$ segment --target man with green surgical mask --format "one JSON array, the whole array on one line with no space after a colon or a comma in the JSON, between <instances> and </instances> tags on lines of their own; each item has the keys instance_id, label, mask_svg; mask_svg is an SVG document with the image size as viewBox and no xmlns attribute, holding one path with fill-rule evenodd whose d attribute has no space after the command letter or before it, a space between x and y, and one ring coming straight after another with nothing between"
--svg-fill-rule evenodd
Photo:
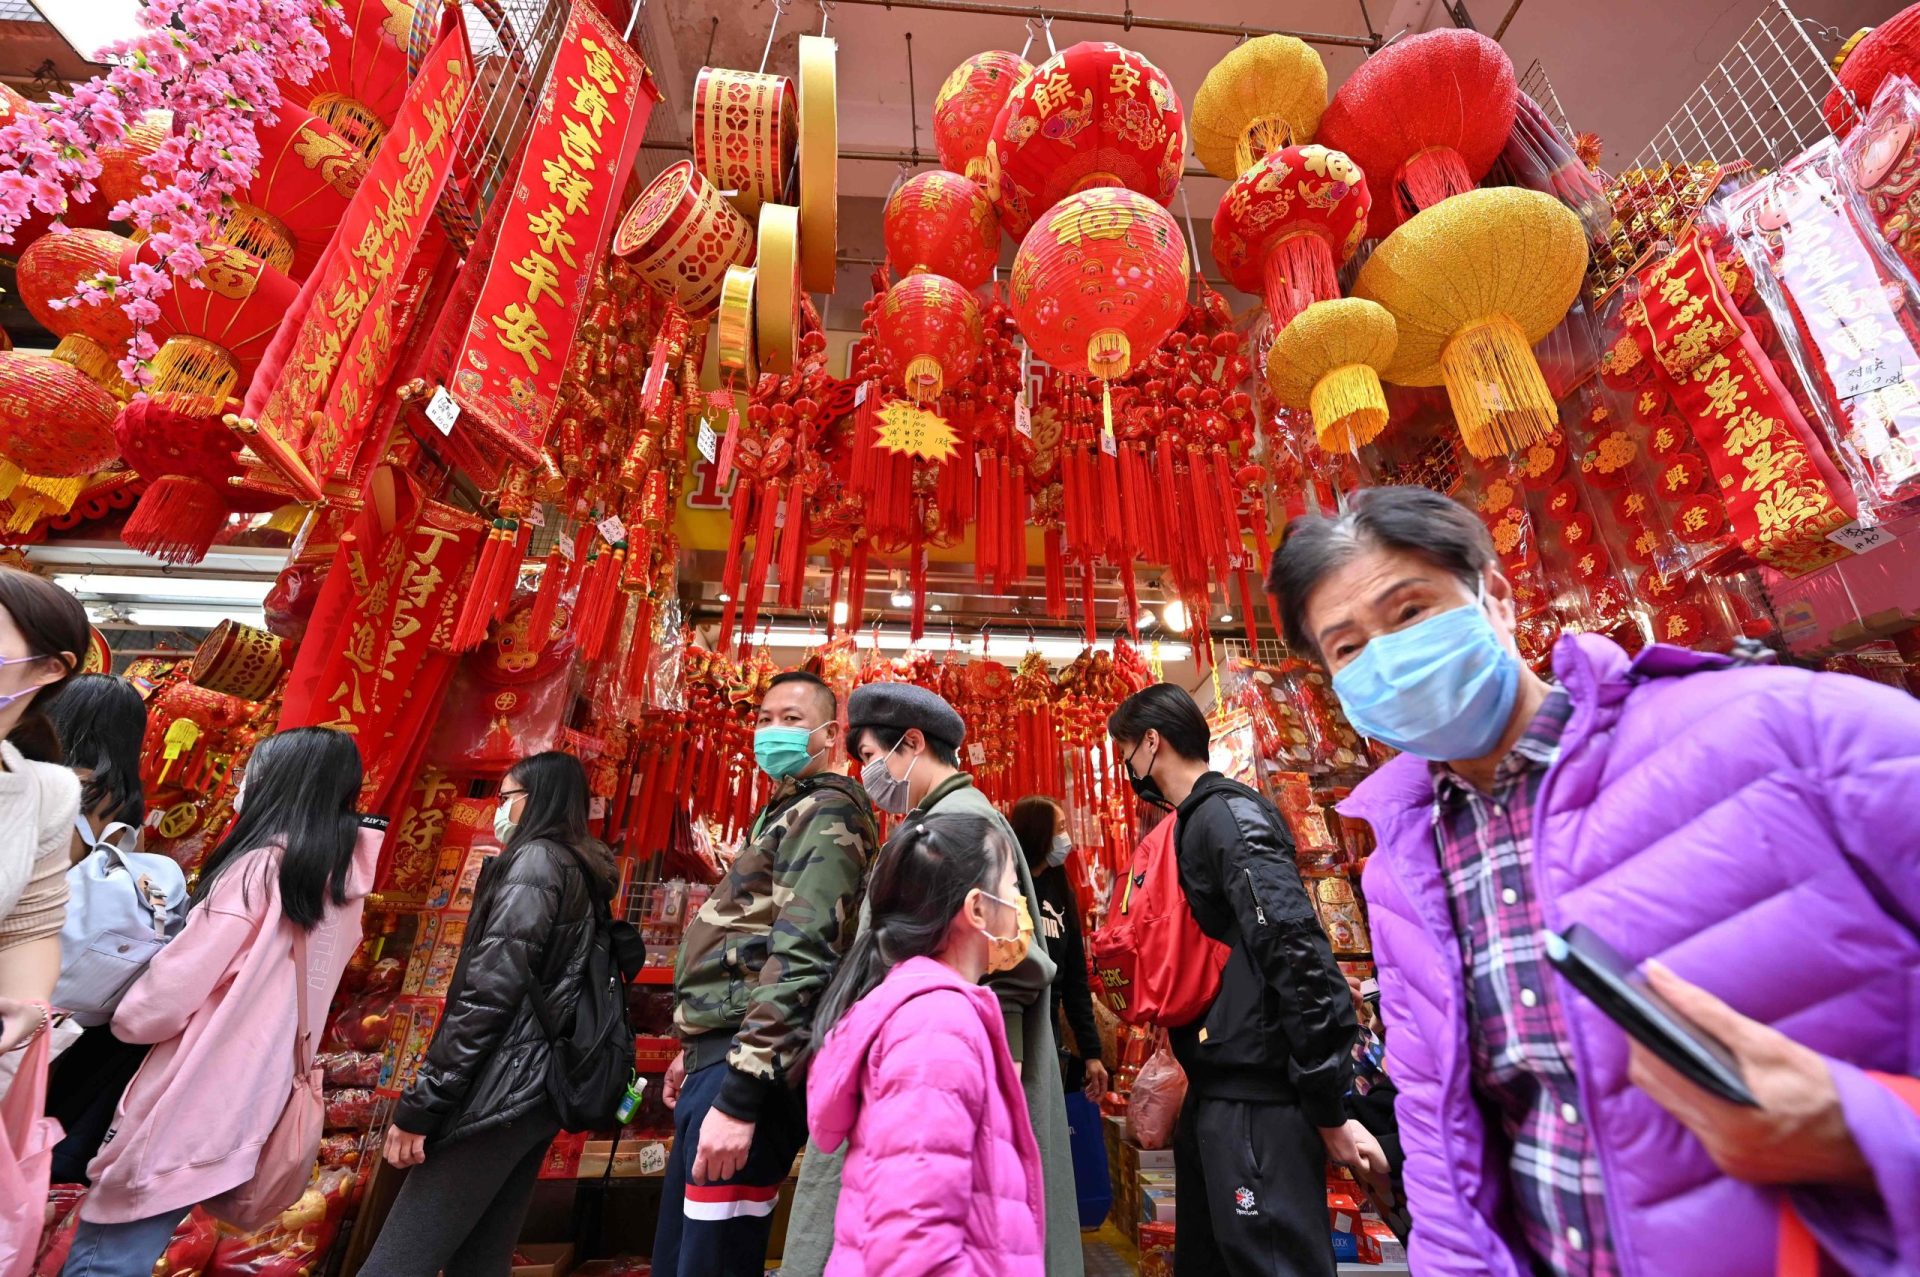
<instances>
[{"instance_id":1,"label":"man with green surgical mask","mask_svg":"<svg viewBox=\"0 0 1920 1277\"><path fill-rule=\"evenodd\" d=\"M675 1023L684 1049L666 1076L664 1098L675 1110L675 1137L668 1163L652 1264L660 1277L761 1277L779 1189L807 1136L800 1062L811 1042L813 1009L853 937L865 874L879 846L872 806L862 785L835 768L840 742L837 697L819 677L797 669L774 677L760 705L754 759L775 785L735 861L685 931L675 973Z\"/></svg>"}]
</instances>

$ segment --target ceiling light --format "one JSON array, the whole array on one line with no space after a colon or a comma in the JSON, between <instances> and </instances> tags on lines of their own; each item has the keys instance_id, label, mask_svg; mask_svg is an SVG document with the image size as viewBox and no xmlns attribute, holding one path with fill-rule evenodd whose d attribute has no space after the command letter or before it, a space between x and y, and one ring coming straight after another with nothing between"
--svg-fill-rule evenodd
<instances>
[{"instance_id":1,"label":"ceiling light","mask_svg":"<svg viewBox=\"0 0 1920 1277\"><path fill-rule=\"evenodd\" d=\"M1218 619L1217 623L1223 625L1232 623L1235 618L1230 612L1226 613L1222 613Z\"/></svg>"},{"instance_id":2,"label":"ceiling light","mask_svg":"<svg viewBox=\"0 0 1920 1277\"><path fill-rule=\"evenodd\" d=\"M273 580L226 577L199 577L176 574L146 576L140 575L97 573L55 573L53 582L84 600L101 599L166 602L232 602L261 605L273 587Z\"/></svg>"},{"instance_id":3,"label":"ceiling light","mask_svg":"<svg viewBox=\"0 0 1920 1277\"><path fill-rule=\"evenodd\" d=\"M846 600L838 600L832 606L832 620L834 625L838 626L847 624L849 613L849 608Z\"/></svg>"},{"instance_id":4,"label":"ceiling light","mask_svg":"<svg viewBox=\"0 0 1920 1277\"><path fill-rule=\"evenodd\" d=\"M1166 603L1162 608L1161 619L1166 628L1175 633L1185 633L1188 628L1188 617L1185 603L1177 598Z\"/></svg>"},{"instance_id":5,"label":"ceiling light","mask_svg":"<svg viewBox=\"0 0 1920 1277\"><path fill-rule=\"evenodd\" d=\"M914 601L914 594L902 588L893 590L889 600L893 606L899 608L910 607Z\"/></svg>"},{"instance_id":6,"label":"ceiling light","mask_svg":"<svg viewBox=\"0 0 1920 1277\"><path fill-rule=\"evenodd\" d=\"M941 613L945 611L944 606L938 603L931 603L928 607L929 612L934 613Z\"/></svg>"},{"instance_id":7,"label":"ceiling light","mask_svg":"<svg viewBox=\"0 0 1920 1277\"><path fill-rule=\"evenodd\" d=\"M1135 623L1137 627L1143 629L1153 627L1157 622L1157 618L1150 608L1143 607Z\"/></svg>"}]
</instances>

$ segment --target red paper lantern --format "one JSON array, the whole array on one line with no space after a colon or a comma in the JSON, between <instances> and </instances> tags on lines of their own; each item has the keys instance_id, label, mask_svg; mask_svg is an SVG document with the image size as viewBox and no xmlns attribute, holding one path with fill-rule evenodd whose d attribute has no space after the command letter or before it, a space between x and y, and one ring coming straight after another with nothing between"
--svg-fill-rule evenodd
<instances>
[{"instance_id":1,"label":"red paper lantern","mask_svg":"<svg viewBox=\"0 0 1920 1277\"><path fill-rule=\"evenodd\" d=\"M126 237L102 230L77 230L64 234L47 234L30 244L18 259L17 285L22 300L38 323L62 338L73 334L85 337L118 356L132 335L132 325L121 306L111 299L89 305L53 305L73 296L81 280L104 276L124 280L139 248Z\"/></svg>"},{"instance_id":2,"label":"red paper lantern","mask_svg":"<svg viewBox=\"0 0 1920 1277\"><path fill-rule=\"evenodd\" d=\"M1474 187L1490 169L1509 139L1517 112L1517 87L1512 61L1496 42L1470 29L1442 29L1414 36L1390 45L1362 62L1337 92L1321 120L1316 141L1351 155L1376 186L1370 234L1382 237L1414 213Z\"/></svg>"},{"instance_id":3,"label":"red paper lantern","mask_svg":"<svg viewBox=\"0 0 1920 1277\"><path fill-rule=\"evenodd\" d=\"M335 13L345 21L318 24L329 51L321 67L304 85L282 80L280 86L285 100L319 117L368 154L375 150L398 112L410 79L408 41L416 19L415 5L397 0L345 0ZM526 57L511 26L498 23L498 29L509 37L507 66L501 74L524 77ZM530 89L522 77L521 89Z\"/></svg>"},{"instance_id":4,"label":"red paper lantern","mask_svg":"<svg viewBox=\"0 0 1920 1277\"><path fill-rule=\"evenodd\" d=\"M112 427L118 401L91 378L68 364L49 356L0 350L0 457L25 474L66 478L85 476L109 465L118 454ZM9 492L20 476L12 473L0 481Z\"/></svg>"},{"instance_id":5,"label":"red paper lantern","mask_svg":"<svg viewBox=\"0 0 1920 1277\"><path fill-rule=\"evenodd\" d=\"M937 399L944 390L967 376L982 346L981 310L971 292L954 281L939 275L923 273L912 275L888 289L876 312L876 340L902 390L916 401Z\"/></svg>"},{"instance_id":6,"label":"red paper lantern","mask_svg":"<svg viewBox=\"0 0 1920 1277\"><path fill-rule=\"evenodd\" d=\"M204 248L205 264L194 278L200 286L179 282L158 299L162 322L154 327L155 337L166 337L152 362L154 393L189 394L209 403L223 401L246 388L298 292L298 286L284 273L245 251L226 244Z\"/></svg>"},{"instance_id":7,"label":"red paper lantern","mask_svg":"<svg viewBox=\"0 0 1920 1277\"><path fill-rule=\"evenodd\" d=\"M1176 190L1184 162L1186 137L1180 101L1168 77L1142 56L1109 42L1082 42L1062 51L1034 71L1008 98L996 122L987 155L987 188L1009 233L1021 239L1038 218L1069 195L1100 187L1122 187L1166 206Z\"/></svg>"},{"instance_id":8,"label":"red paper lantern","mask_svg":"<svg viewBox=\"0 0 1920 1277\"><path fill-rule=\"evenodd\" d=\"M137 120L131 121L121 142L101 147L98 154L101 170L95 184L104 208L109 210L119 202L132 200L148 188L145 160L156 152L172 133L172 111L147 111Z\"/></svg>"},{"instance_id":9,"label":"red paper lantern","mask_svg":"<svg viewBox=\"0 0 1920 1277\"><path fill-rule=\"evenodd\" d=\"M223 240L252 253L298 280L304 279L327 247L364 175L367 157L350 140L320 118L289 104L281 105L275 124L257 126L261 163L220 234Z\"/></svg>"},{"instance_id":10,"label":"red paper lantern","mask_svg":"<svg viewBox=\"0 0 1920 1277\"><path fill-rule=\"evenodd\" d=\"M97 228L105 226L110 206L108 202L97 194L85 203L70 200L67 209L57 219L68 228ZM29 203L25 219L13 230L11 246L0 246L0 251L17 252L46 233L56 219L55 215L41 211ZM39 107L10 86L0 82L0 128L11 124L16 113L39 114Z\"/></svg>"},{"instance_id":11,"label":"red paper lantern","mask_svg":"<svg viewBox=\"0 0 1920 1277\"><path fill-rule=\"evenodd\" d=\"M993 205L979 184L949 171L927 170L904 182L888 200L883 216L883 235L889 266L902 277L924 272L946 277L972 290L987 281L999 259L1000 231Z\"/></svg>"},{"instance_id":12,"label":"red paper lantern","mask_svg":"<svg viewBox=\"0 0 1920 1277\"><path fill-rule=\"evenodd\" d=\"M1883 81L1894 74L1920 80L1920 5L1910 5L1876 26L1859 30L1843 47L1837 61L1837 85L1829 91L1823 103L1823 114L1834 134L1844 138L1868 111ZM1845 93L1852 93L1853 105L1848 104Z\"/></svg>"},{"instance_id":13,"label":"red paper lantern","mask_svg":"<svg viewBox=\"0 0 1920 1277\"><path fill-rule=\"evenodd\" d=\"M148 481L148 488L124 525L121 536L127 545L171 562L196 562L203 558L229 517L229 508L224 498L227 481L240 473L237 437L223 425L220 416L183 411L150 396L126 404L112 423L122 457Z\"/></svg>"},{"instance_id":14,"label":"red paper lantern","mask_svg":"<svg viewBox=\"0 0 1920 1277\"><path fill-rule=\"evenodd\" d=\"M1018 54L998 50L979 53L959 64L942 84L933 106L934 141L944 169L979 182L987 176L987 151L997 117L1011 93L1033 72L1033 66Z\"/></svg>"},{"instance_id":15,"label":"red paper lantern","mask_svg":"<svg viewBox=\"0 0 1920 1277\"><path fill-rule=\"evenodd\" d=\"M1318 145L1290 146L1267 154L1240 175L1226 190L1213 221L1212 252L1227 280L1243 292L1263 294L1276 332L1315 301L1340 297L1337 269L1350 258L1364 237L1372 202L1363 173L1345 154Z\"/></svg>"},{"instance_id":16,"label":"red paper lantern","mask_svg":"<svg viewBox=\"0 0 1920 1277\"><path fill-rule=\"evenodd\" d=\"M1010 308L1019 330L1037 355L1063 372L1088 374L1109 381L1125 376L1136 360L1143 359L1164 341L1185 313L1189 270L1186 242L1172 216L1148 197L1128 189L1104 187L1069 196L1052 207L1023 239L1012 270Z\"/></svg>"}]
</instances>

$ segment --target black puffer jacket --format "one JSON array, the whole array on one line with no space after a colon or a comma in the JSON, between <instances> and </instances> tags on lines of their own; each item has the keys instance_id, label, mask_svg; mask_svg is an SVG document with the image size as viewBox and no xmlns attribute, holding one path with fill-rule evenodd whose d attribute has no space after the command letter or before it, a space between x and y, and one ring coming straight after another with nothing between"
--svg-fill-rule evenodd
<instances>
[{"instance_id":1,"label":"black puffer jacket","mask_svg":"<svg viewBox=\"0 0 1920 1277\"><path fill-rule=\"evenodd\" d=\"M1316 1127L1339 1126L1344 1120L1343 1100L1351 1072L1351 1046L1357 1031L1350 994L1297 870L1293 840L1278 810L1255 790L1210 771L1199 780L1178 810L1178 863L1182 886L1200 930L1230 948L1217 996L1201 1019L1170 1034L1171 1044L1196 1094L1246 1102L1296 1102Z\"/></svg>"},{"instance_id":2,"label":"black puffer jacket","mask_svg":"<svg viewBox=\"0 0 1920 1277\"><path fill-rule=\"evenodd\" d=\"M404 1130L427 1135L431 1144L443 1144L512 1122L543 1104L550 1048L529 996L536 978L554 1023L571 1024L592 934L592 897L582 859L557 843L536 839L499 856L484 867L477 884L473 912L449 990L445 1012L412 1085L395 1107L394 1122ZM597 843L582 853L604 876L611 873L611 859Z\"/></svg>"}]
</instances>

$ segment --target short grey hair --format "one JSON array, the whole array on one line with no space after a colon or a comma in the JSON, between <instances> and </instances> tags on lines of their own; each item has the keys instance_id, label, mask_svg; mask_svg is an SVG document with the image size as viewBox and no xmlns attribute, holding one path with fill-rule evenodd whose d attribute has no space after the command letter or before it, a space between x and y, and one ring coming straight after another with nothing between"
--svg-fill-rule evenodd
<instances>
[{"instance_id":1,"label":"short grey hair","mask_svg":"<svg viewBox=\"0 0 1920 1277\"><path fill-rule=\"evenodd\" d=\"M1311 516L1291 521L1272 560L1264 586L1278 600L1285 640L1296 652L1319 654L1305 623L1308 600L1327 576L1368 549L1386 549L1406 552L1456 576L1470 590L1478 590L1486 569L1497 564L1492 538L1480 518L1465 506L1437 492L1416 485L1363 488L1349 497L1346 511L1336 516Z\"/></svg>"}]
</instances>

